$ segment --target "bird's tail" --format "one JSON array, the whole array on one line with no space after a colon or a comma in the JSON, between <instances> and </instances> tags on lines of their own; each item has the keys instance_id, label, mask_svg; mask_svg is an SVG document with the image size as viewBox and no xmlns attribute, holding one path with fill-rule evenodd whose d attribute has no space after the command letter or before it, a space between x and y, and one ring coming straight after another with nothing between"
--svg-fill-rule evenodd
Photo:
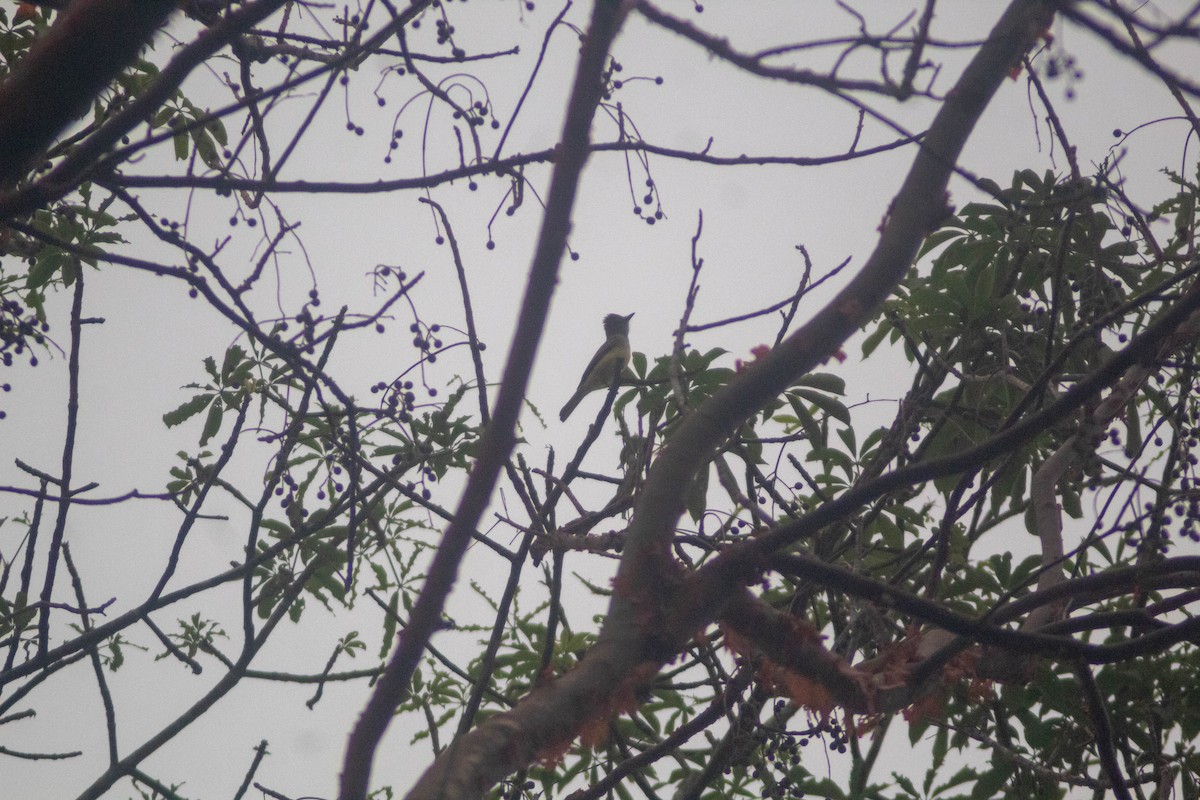
<instances>
[{"instance_id":1,"label":"bird's tail","mask_svg":"<svg viewBox=\"0 0 1200 800\"><path fill-rule=\"evenodd\" d=\"M566 420L578 405L587 392L583 391L581 387L568 401L562 408L559 415L561 423L566 421Z\"/></svg>"}]
</instances>

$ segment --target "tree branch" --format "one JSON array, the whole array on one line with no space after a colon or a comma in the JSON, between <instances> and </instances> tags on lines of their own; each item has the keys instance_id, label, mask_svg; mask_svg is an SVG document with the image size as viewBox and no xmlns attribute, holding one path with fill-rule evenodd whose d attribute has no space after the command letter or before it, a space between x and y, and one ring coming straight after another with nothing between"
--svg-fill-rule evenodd
<instances>
[{"instance_id":1,"label":"tree branch","mask_svg":"<svg viewBox=\"0 0 1200 800\"><path fill-rule=\"evenodd\" d=\"M361 800L368 792L371 763L377 746L408 686L410 677L441 618L442 608L456 579L458 567L478 521L490 499L497 478L516 442L515 427L525 394L565 246L580 175L588 155L591 124L603 90L602 74L608 53L627 9L617 0L597 0L580 57L540 233L517 326L492 418L479 443L476 459L453 521L448 525L399 644L350 737L339 790L340 800ZM461 751L466 736L440 756L413 791L412 797L431 796L449 782L461 788L464 796L478 791L515 767L526 764L537 748L535 740L526 740L523 747L482 763L472 759L469 770L445 756Z\"/></svg>"},{"instance_id":2,"label":"tree branch","mask_svg":"<svg viewBox=\"0 0 1200 800\"><path fill-rule=\"evenodd\" d=\"M86 111L92 98L136 58L139 52L175 7L175 0L74 0L0 87L0 185L11 184L69 123Z\"/></svg>"}]
</instances>

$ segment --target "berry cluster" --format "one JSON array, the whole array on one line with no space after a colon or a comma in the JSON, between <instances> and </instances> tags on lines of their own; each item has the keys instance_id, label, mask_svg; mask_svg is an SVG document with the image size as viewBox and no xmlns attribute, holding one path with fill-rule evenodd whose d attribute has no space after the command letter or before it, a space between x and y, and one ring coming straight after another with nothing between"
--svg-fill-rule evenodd
<instances>
[{"instance_id":1,"label":"berry cluster","mask_svg":"<svg viewBox=\"0 0 1200 800\"><path fill-rule=\"evenodd\" d=\"M782 700L776 700L774 706L774 722L761 725L758 733L762 742L760 763L751 768L750 775L754 779L762 782L764 796L779 800L798 800L806 795L802 783L809 773L802 766L802 750L815 741L821 741L829 751L842 755L847 751L848 735L843 725L833 718L821 719L805 730L792 730L784 728L781 723L797 710Z\"/></svg>"},{"instance_id":2,"label":"berry cluster","mask_svg":"<svg viewBox=\"0 0 1200 800\"><path fill-rule=\"evenodd\" d=\"M0 300L0 366L9 367L14 365L15 357L23 355L28 351L29 366L37 366L38 358L32 351L32 345L41 345L45 343L45 334L49 329L48 323L39 320L34 312L15 299L7 298ZM0 384L0 390L6 393L12 390L8 382ZM6 417L6 412L0 409L0 421Z\"/></svg>"},{"instance_id":3,"label":"berry cluster","mask_svg":"<svg viewBox=\"0 0 1200 800\"><path fill-rule=\"evenodd\" d=\"M413 381L397 379L390 384L382 381L372 385L370 389L372 394L385 393L383 403L388 410L395 414L400 421L406 423L411 420L416 398Z\"/></svg>"}]
</instances>

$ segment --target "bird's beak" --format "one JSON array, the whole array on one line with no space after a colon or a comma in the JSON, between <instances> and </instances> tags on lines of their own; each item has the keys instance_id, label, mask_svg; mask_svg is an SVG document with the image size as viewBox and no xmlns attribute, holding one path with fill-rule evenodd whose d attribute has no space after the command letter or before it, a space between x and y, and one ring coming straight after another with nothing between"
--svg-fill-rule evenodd
<instances>
[{"instance_id":1,"label":"bird's beak","mask_svg":"<svg viewBox=\"0 0 1200 800\"><path fill-rule=\"evenodd\" d=\"M625 316L624 318L627 322L634 316L635 312L631 312L630 314Z\"/></svg>"}]
</instances>

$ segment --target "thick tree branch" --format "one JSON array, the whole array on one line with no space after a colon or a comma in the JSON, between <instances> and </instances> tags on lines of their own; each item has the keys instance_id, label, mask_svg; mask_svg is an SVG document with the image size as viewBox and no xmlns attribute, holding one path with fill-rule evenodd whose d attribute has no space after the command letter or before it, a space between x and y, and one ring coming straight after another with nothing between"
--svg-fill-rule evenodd
<instances>
[{"instance_id":1,"label":"thick tree branch","mask_svg":"<svg viewBox=\"0 0 1200 800\"><path fill-rule=\"evenodd\" d=\"M48 33L36 42L19 66L0 87L0 186L10 185L71 121L86 111L92 98L136 58L139 52L175 7L175 0L74 0L69 9L60 15Z\"/></svg>"},{"instance_id":2,"label":"thick tree branch","mask_svg":"<svg viewBox=\"0 0 1200 800\"><path fill-rule=\"evenodd\" d=\"M929 130L914 163L891 207L878 245L858 275L830 303L778 347L759 360L684 420L652 468L632 523L605 632L613 628L612 621L636 618L634 603L660 609L671 603L661 572L674 525L684 510L685 491L696 471L710 460L716 447L742 423L780 393L798 377L835 354L842 343L860 327L891 292L912 261L920 242L946 216L946 187L959 153L994 93L1011 70L1051 22L1052 10L1045 3L1019 0L1009 6L948 97ZM648 587L636 597L623 590L627 587Z\"/></svg>"}]
</instances>

